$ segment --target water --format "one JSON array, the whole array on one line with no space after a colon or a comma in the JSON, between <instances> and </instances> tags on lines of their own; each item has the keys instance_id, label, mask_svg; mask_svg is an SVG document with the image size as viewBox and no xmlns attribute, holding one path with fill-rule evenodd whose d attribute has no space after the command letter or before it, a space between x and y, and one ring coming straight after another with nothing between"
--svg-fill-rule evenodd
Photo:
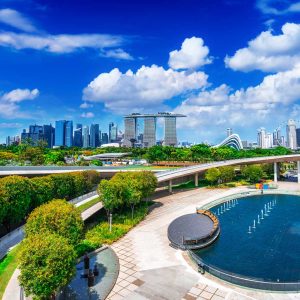
<instances>
[{"instance_id":1,"label":"water","mask_svg":"<svg viewBox=\"0 0 300 300\"><path fill-rule=\"evenodd\" d=\"M300 281L300 197L291 195L261 195L238 199L238 205L218 217L220 221L221 232L217 241L205 249L194 251L207 264L218 268L227 272L231 272L246 277L255 278L261 280L268 281L293 282ZM266 217L263 218L263 210L269 203L274 204ZM254 221L261 212L260 225L255 227ZM222 206L218 205L212 209L215 211Z\"/></svg>"}]
</instances>

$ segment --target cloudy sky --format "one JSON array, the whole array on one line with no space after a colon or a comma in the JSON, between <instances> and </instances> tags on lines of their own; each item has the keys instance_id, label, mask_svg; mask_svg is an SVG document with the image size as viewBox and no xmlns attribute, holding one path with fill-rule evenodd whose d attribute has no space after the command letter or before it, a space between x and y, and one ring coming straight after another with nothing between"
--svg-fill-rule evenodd
<instances>
[{"instance_id":1,"label":"cloudy sky","mask_svg":"<svg viewBox=\"0 0 300 300\"><path fill-rule=\"evenodd\" d=\"M257 128L263 126L272 131L279 126L283 127L288 118L300 119L300 1L292 0L145 0L116 0L104 1L82 0L0 0L0 138L3 143L5 136L17 134L31 123L44 124L60 119L68 119L85 124L98 123L103 131L107 131L108 122L113 121L123 127L122 115L133 112L149 112L168 111L186 114L187 118L178 121L179 140L183 141L216 143L223 139L227 127L231 127L244 139L255 140Z\"/></svg>"}]
</instances>

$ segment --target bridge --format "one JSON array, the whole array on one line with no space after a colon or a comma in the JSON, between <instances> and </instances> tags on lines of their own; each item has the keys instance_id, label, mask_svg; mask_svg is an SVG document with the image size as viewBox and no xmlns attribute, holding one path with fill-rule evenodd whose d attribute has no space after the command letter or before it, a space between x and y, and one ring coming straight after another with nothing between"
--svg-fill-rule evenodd
<instances>
[{"instance_id":1,"label":"bridge","mask_svg":"<svg viewBox=\"0 0 300 300\"><path fill-rule=\"evenodd\" d=\"M194 176L195 184L197 187L198 185L199 174L203 173L209 169L226 166L243 165L255 164L274 163L274 181L277 182L278 178L278 163L283 162L297 162L298 183L300 183L300 154L293 154L291 155L274 156L262 157L246 158L214 162L202 164L166 171L154 171L160 185L168 184L170 193L171 192L174 181L188 177ZM13 175L34 176L61 173L73 172L78 171L95 170L101 174L101 178L105 178L112 177L116 172L133 171L137 171L140 169L131 169L116 167L92 167L70 166L55 167L51 166L38 166L34 167L0 167L0 177L3 176Z\"/></svg>"},{"instance_id":2,"label":"bridge","mask_svg":"<svg viewBox=\"0 0 300 300\"><path fill-rule=\"evenodd\" d=\"M167 182L169 186L169 191L172 192L173 181L177 179L187 177L194 176L195 186L199 186L198 185L199 174L204 172L208 170L208 169L221 167L228 166L243 165L273 163L274 165L274 182L277 182L279 174L278 171L279 171L278 164L281 162L297 162L298 183L300 183L300 154L295 154L291 155L273 156L263 157L247 158L239 159L224 161L220 161L202 164L192 166L173 170L170 171L160 172L156 174L159 184Z\"/></svg>"}]
</instances>

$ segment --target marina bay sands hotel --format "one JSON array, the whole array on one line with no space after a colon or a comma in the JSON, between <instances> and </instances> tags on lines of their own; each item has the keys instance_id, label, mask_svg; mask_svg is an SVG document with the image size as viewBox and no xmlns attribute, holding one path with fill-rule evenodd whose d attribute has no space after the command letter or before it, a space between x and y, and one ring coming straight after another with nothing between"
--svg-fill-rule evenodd
<instances>
[{"instance_id":1,"label":"marina bay sands hotel","mask_svg":"<svg viewBox=\"0 0 300 300\"><path fill-rule=\"evenodd\" d=\"M163 113L151 114L143 114L135 113L128 115L124 116L125 129L124 138L124 146L130 146L136 141L137 137L137 121L142 118L144 121L143 144L144 147L150 147L156 144L156 118L164 118L165 122L164 131L164 145L175 146L177 145L176 118L181 117L186 117L185 115L179 114L171 114L173 113L161 112Z\"/></svg>"}]
</instances>

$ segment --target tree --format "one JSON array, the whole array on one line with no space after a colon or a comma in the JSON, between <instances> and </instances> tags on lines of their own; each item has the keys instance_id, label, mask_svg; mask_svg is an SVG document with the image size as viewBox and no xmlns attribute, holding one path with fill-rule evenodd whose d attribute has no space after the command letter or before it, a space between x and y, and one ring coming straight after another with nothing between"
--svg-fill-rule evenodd
<instances>
[{"instance_id":1,"label":"tree","mask_svg":"<svg viewBox=\"0 0 300 300\"><path fill-rule=\"evenodd\" d=\"M40 206L33 211L28 218L27 222L25 226L25 232L27 237L42 232L46 233L51 232L60 235L67 239L70 244L76 245L82 237L83 229L83 222L80 213L76 210L75 206L63 200L55 199L50 202L46 204Z\"/></svg>"},{"instance_id":2,"label":"tree","mask_svg":"<svg viewBox=\"0 0 300 300\"><path fill-rule=\"evenodd\" d=\"M0 210L5 211L5 215L2 219L2 222L5 226L8 231L10 230L12 224L16 224L22 221L25 217L29 211L31 204L31 200L33 195L33 191L31 182L29 178L18 176L8 176L0 180L0 189L2 192L0 196Z\"/></svg>"},{"instance_id":3,"label":"tree","mask_svg":"<svg viewBox=\"0 0 300 300\"><path fill-rule=\"evenodd\" d=\"M235 175L234 167L228 166L223 166L225 167L221 167L219 168L220 174L220 178L222 181L223 182L228 182L232 181Z\"/></svg>"},{"instance_id":4,"label":"tree","mask_svg":"<svg viewBox=\"0 0 300 300\"><path fill-rule=\"evenodd\" d=\"M24 289L27 296L34 295L36 299L48 299L53 296L58 289L68 284L76 272L75 265L76 254L73 247L69 244L65 238L56 234L43 232L43 233L32 235L26 238L22 243L21 250L19 256L20 264L19 266L21 273L18 279L21 285Z\"/></svg>"},{"instance_id":5,"label":"tree","mask_svg":"<svg viewBox=\"0 0 300 300\"><path fill-rule=\"evenodd\" d=\"M125 204L124 203L124 198L128 197L124 194L129 192L129 190L125 188L126 182L117 180L111 180L102 180L99 185L97 190L100 198L105 209L107 213L107 215L108 219L111 212L116 208L120 207Z\"/></svg>"},{"instance_id":6,"label":"tree","mask_svg":"<svg viewBox=\"0 0 300 300\"><path fill-rule=\"evenodd\" d=\"M220 170L216 168L210 168L212 169L208 169L205 174L205 179L211 183L212 184L213 184L217 183L220 178L221 174Z\"/></svg>"},{"instance_id":7,"label":"tree","mask_svg":"<svg viewBox=\"0 0 300 300\"><path fill-rule=\"evenodd\" d=\"M252 183L256 182L263 177L263 170L261 166L257 165L248 165L250 166L245 166L242 170L242 175L248 180Z\"/></svg>"}]
</instances>

